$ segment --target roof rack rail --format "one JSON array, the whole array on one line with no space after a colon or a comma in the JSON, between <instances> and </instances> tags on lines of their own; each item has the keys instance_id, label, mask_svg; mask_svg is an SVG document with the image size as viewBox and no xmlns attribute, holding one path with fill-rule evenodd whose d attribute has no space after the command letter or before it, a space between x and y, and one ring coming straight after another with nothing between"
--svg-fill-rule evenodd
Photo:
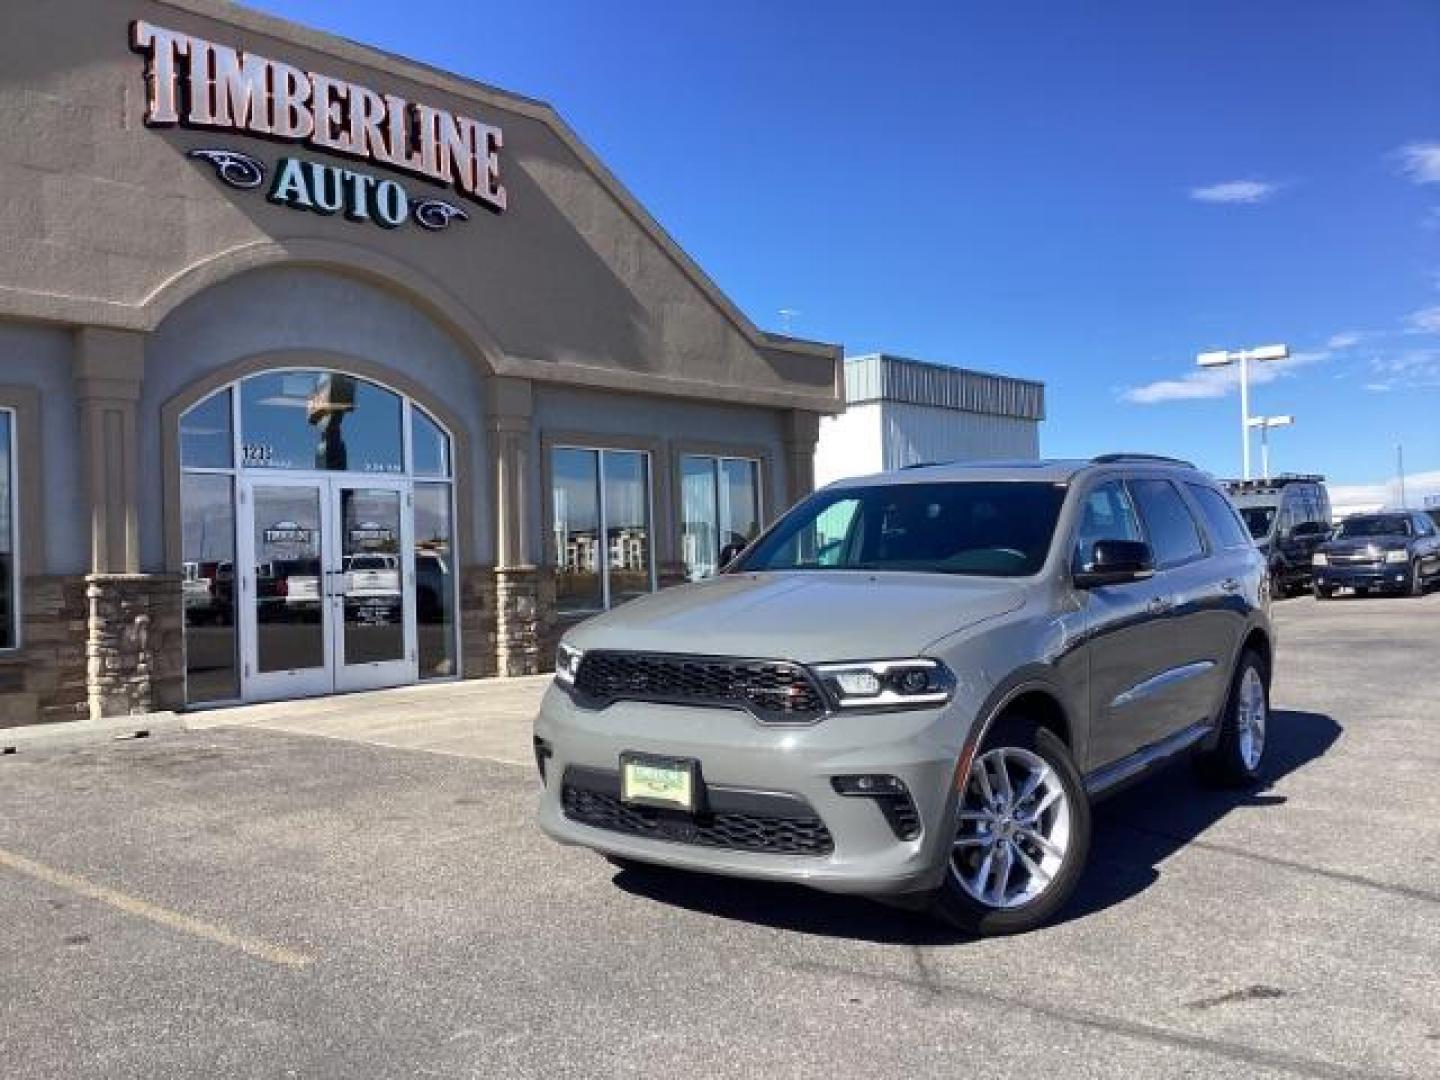
<instances>
[{"instance_id":1,"label":"roof rack rail","mask_svg":"<svg viewBox=\"0 0 1440 1080\"><path fill-rule=\"evenodd\" d=\"M1222 484L1231 492L1248 491L1262 491L1280 489L1290 484L1307 483L1323 484L1326 478L1320 474L1281 473L1268 478L1234 479L1223 480Z\"/></svg>"},{"instance_id":2,"label":"roof rack rail","mask_svg":"<svg viewBox=\"0 0 1440 1080\"><path fill-rule=\"evenodd\" d=\"M1128 462L1168 464L1181 466L1194 469L1195 465L1190 461L1169 456L1147 453L1124 452L1102 454L1091 458L1092 464L1111 464Z\"/></svg>"}]
</instances>

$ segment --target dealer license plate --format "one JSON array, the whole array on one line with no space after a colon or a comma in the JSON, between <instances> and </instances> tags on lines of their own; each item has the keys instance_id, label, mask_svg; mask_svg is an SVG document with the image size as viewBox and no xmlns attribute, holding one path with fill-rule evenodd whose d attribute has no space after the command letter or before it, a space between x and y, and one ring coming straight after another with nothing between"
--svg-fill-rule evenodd
<instances>
[{"instance_id":1,"label":"dealer license plate","mask_svg":"<svg viewBox=\"0 0 1440 1080\"><path fill-rule=\"evenodd\" d=\"M647 755L623 753L620 760L622 802L676 809L693 812L695 807L697 764L693 759L656 757Z\"/></svg>"}]
</instances>

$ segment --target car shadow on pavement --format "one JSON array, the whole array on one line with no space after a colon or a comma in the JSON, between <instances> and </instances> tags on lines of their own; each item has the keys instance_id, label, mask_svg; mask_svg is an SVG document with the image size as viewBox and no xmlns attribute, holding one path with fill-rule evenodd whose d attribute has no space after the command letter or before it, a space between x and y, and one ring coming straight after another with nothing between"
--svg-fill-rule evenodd
<instances>
[{"instance_id":1,"label":"car shadow on pavement","mask_svg":"<svg viewBox=\"0 0 1440 1080\"><path fill-rule=\"evenodd\" d=\"M1200 785L1184 762L1177 762L1096 806L1090 863L1074 895L1054 922L1067 922L1104 910L1143 891L1160 878L1159 864L1235 809L1283 805L1285 797L1268 791L1275 783L1323 755L1337 741L1342 729L1329 715L1277 709L1271 713L1265 786L1248 790L1213 790ZM613 884L626 892L692 911L807 934L893 944L936 946L964 942L966 936L919 914L856 897L830 894L795 886L636 866L618 871Z\"/></svg>"}]
</instances>

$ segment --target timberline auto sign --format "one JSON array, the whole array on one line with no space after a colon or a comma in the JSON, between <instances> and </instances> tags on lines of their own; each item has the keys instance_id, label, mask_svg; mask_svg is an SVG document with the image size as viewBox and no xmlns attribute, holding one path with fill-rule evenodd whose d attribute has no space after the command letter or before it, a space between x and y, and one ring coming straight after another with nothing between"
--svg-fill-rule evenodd
<instances>
[{"instance_id":1,"label":"timberline auto sign","mask_svg":"<svg viewBox=\"0 0 1440 1080\"><path fill-rule=\"evenodd\" d=\"M295 143L381 165L442 184L496 214L506 209L508 195L500 179L499 153L504 139L500 128L390 94L381 95L366 87L137 20L131 27L131 47L147 57L147 125L161 128L176 125L241 133ZM397 182L352 169L296 157L280 157L271 176L265 161L227 147L191 149L189 156L209 162L222 182L239 189L257 189L269 179L268 198L277 204L396 228L410 220L432 231L469 217L464 209L443 199L412 195Z\"/></svg>"}]
</instances>

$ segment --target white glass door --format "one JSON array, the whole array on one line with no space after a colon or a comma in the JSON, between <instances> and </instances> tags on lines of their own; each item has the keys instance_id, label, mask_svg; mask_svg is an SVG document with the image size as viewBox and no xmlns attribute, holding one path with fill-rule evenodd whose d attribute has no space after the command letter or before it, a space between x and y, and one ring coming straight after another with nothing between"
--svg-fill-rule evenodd
<instances>
[{"instance_id":1,"label":"white glass door","mask_svg":"<svg viewBox=\"0 0 1440 1080\"><path fill-rule=\"evenodd\" d=\"M262 701L405 684L417 678L411 490L408 480L269 477L242 483L240 524L242 695L245 700Z\"/></svg>"},{"instance_id":2,"label":"white glass door","mask_svg":"<svg viewBox=\"0 0 1440 1080\"><path fill-rule=\"evenodd\" d=\"M331 505L328 481L265 477L242 485L239 539L242 672L242 697L252 701L322 694L333 691L333 637L326 591Z\"/></svg>"},{"instance_id":3,"label":"white glass door","mask_svg":"<svg viewBox=\"0 0 1440 1080\"><path fill-rule=\"evenodd\" d=\"M357 690L409 683L417 678L411 493L408 482L359 480L332 482L333 557L328 570L332 622L335 636L335 690Z\"/></svg>"}]
</instances>

